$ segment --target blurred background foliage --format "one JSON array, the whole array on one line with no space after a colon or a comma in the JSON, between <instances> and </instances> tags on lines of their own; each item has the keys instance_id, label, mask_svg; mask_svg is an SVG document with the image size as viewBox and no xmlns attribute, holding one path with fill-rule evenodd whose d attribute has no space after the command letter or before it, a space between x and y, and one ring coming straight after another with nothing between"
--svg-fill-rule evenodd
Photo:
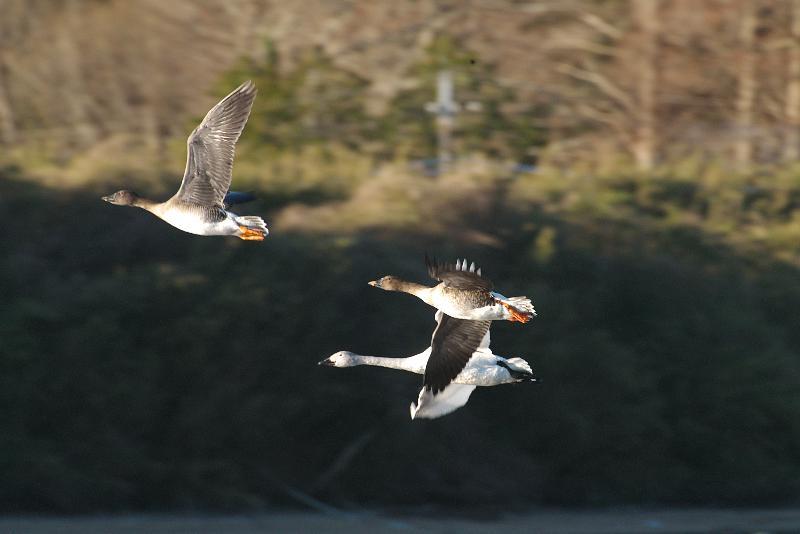
<instances>
[{"instance_id":1,"label":"blurred background foliage","mask_svg":"<svg viewBox=\"0 0 800 534\"><path fill-rule=\"evenodd\" d=\"M547 2L222 2L4 1L0 32L0 144L0 248L0 508L3 512L198 509L223 511L299 505L491 507L634 504L776 505L799 502L800 492L800 211L796 146L792 63L795 2L584 1L563 7ZM424 281L423 252L474 259L505 294L531 295L540 316L529 325L496 324L491 331L495 353L529 359L542 383L480 389L466 408L438 421L410 421L407 414L421 377L368 368L336 370L315 365L336 350L405 357L426 348L433 326L433 310L409 297L378 292L365 283L387 273ZM233 187L257 192L260 199L244 211L266 215L273 234L262 245L184 234L140 212L109 207L97 197L125 186L162 199L176 189L185 159L185 138L214 101L248 78L260 92L238 148ZM458 103L446 168L437 159L437 121L425 106L436 99L437 75L450 70ZM648 84L648 57L656 67L657 89ZM38 37L54 30L52 48ZM730 50L743 54L732 68Z\"/></svg>"}]
</instances>

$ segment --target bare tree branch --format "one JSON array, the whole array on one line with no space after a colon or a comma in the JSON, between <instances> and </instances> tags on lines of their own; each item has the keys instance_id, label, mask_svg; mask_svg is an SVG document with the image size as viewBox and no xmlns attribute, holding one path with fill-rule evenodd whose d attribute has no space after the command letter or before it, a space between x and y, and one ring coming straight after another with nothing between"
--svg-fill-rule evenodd
<instances>
[{"instance_id":1,"label":"bare tree branch","mask_svg":"<svg viewBox=\"0 0 800 534\"><path fill-rule=\"evenodd\" d=\"M590 70L582 69L566 63L562 63L556 67L557 71L579 80L584 81L593 85L607 96L611 98L629 110L635 110L635 104L630 95L623 90L602 74L594 70Z\"/></svg>"},{"instance_id":2,"label":"bare tree branch","mask_svg":"<svg viewBox=\"0 0 800 534\"><path fill-rule=\"evenodd\" d=\"M579 20L604 35L614 40L618 40L624 33L612 24L604 20L603 18L596 14L589 12L582 11L578 15Z\"/></svg>"}]
</instances>

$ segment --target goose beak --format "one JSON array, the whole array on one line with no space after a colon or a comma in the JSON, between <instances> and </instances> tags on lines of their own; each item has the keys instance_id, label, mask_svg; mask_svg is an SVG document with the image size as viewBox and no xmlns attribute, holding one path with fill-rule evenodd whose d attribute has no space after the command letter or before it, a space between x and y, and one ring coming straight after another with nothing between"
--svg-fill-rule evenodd
<instances>
[{"instance_id":1,"label":"goose beak","mask_svg":"<svg viewBox=\"0 0 800 534\"><path fill-rule=\"evenodd\" d=\"M381 287L380 285L380 281L378 280L376 281L371 281L367 283L371 286L377 287Z\"/></svg>"},{"instance_id":2,"label":"goose beak","mask_svg":"<svg viewBox=\"0 0 800 534\"><path fill-rule=\"evenodd\" d=\"M112 202L113 197L111 196L105 196L101 197L102 200L110 203L111 202Z\"/></svg>"},{"instance_id":3,"label":"goose beak","mask_svg":"<svg viewBox=\"0 0 800 534\"><path fill-rule=\"evenodd\" d=\"M323 360L319 362L318 361L318 365L325 366L334 366L333 362L328 358L327 358Z\"/></svg>"}]
</instances>

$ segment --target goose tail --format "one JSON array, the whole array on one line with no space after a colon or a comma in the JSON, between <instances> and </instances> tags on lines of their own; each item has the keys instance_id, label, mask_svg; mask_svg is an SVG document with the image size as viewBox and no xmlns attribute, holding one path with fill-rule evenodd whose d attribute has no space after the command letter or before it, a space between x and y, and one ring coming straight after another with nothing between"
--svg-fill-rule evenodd
<instances>
[{"instance_id":1,"label":"goose tail","mask_svg":"<svg viewBox=\"0 0 800 534\"><path fill-rule=\"evenodd\" d=\"M505 308L507 313L507 318L509 321L526 323L537 314L530 299L524 296L511 297L509 298L495 293L494 296L497 302Z\"/></svg>"},{"instance_id":2,"label":"goose tail","mask_svg":"<svg viewBox=\"0 0 800 534\"><path fill-rule=\"evenodd\" d=\"M532 368L528 362L521 358L516 357L507 359L505 363L506 363L507 368L514 379L521 381L528 381L535 382L537 381L533 374Z\"/></svg>"},{"instance_id":3,"label":"goose tail","mask_svg":"<svg viewBox=\"0 0 800 534\"><path fill-rule=\"evenodd\" d=\"M260 241L264 239L269 233L267 226L263 219L257 216L235 216L235 221L239 226L239 230L238 237L244 240L255 240Z\"/></svg>"}]
</instances>

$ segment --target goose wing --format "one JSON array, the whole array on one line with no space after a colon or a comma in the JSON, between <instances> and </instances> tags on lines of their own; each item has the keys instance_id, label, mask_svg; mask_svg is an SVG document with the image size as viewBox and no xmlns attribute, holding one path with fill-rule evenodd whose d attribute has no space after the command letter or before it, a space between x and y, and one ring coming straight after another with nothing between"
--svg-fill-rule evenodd
<instances>
[{"instance_id":1,"label":"goose wing","mask_svg":"<svg viewBox=\"0 0 800 534\"><path fill-rule=\"evenodd\" d=\"M489 348L490 346L490 328L487 328L485 333L478 346L476 350L487 350L491 352ZM442 318L445 314L440 310L435 311L435 318L437 325L441 322Z\"/></svg>"},{"instance_id":2,"label":"goose wing","mask_svg":"<svg viewBox=\"0 0 800 534\"><path fill-rule=\"evenodd\" d=\"M476 386L472 385L450 383L443 391L436 395L424 387L421 390L416 404L412 402L410 406L411 419L419 419L424 418L431 419L440 417L448 414L465 405Z\"/></svg>"},{"instance_id":3,"label":"goose wing","mask_svg":"<svg viewBox=\"0 0 800 534\"><path fill-rule=\"evenodd\" d=\"M481 276L481 268L476 269L474 261L469 267L466 259L457 261L455 265L452 264L440 263L435 258L431 259L426 254L425 261L429 276L434 279L443 282L447 286L459 289L466 289L486 291L491 291L493 287L492 282L488 279Z\"/></svg>"},{"instance_id":4,"label":"goose wing","mask_svg":"<svg viewBox=\"0 0 800 534\"><path fill-rule=\"evenodd\" d=\"M210 206L221 206L231 182L235 145L248 119L256 93L255 87L252 81L247 81L223 99L211 109L200 124L187 139L188 152L186 168L182 183L175 197L183 201Z\"/></svg>"},{"instance_id":5,"label":"goose wing","mask_svg":"<svg viewBox=\"0 0 800 534\"><path fill-rule=\"evenodd\" d=\"M423 388L428 390L435 395L445 389L458 375L462 371L473 354L484 341L488 344L487 335L491 321L474 321L452 318L438 310L436 317L438 324L433 334L431 344L431 352L424 372Z\"/></svg>"}]
</instances>

